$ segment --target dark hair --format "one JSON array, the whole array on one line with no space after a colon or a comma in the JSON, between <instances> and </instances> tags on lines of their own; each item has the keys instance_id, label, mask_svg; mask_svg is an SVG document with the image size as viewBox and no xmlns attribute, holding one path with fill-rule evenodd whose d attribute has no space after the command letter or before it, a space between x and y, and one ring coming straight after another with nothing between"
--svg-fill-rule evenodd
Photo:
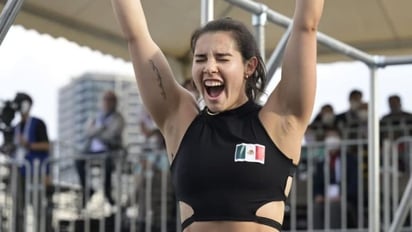
<instances>
[{"instance_id":1,"label":"dark hair","mask_svg":"<svg viewBox=\"0 0 412 232\"><path fill-rule=\"evenodd\" d=\"M353 99L351 98L358 96L362 97L362 92L360 90L356 89L355 89L351 91L349 95L349 99Z\"/></svg>"},{"instance_id":2,"label":"dark hair","mask_svg":"<svg viewBox=\"0 0 412 232\"><path fill-rule=\"evenodd\" d=\"M28 101L30 104L31 105L33 104L33 100L32 99L28 94L22 92L18 92L15 97L14 101L20 108L21 103L24 101Z\"/></svg>"},{"instance_id":3,"label":"dark hair","mask_svg":"<svg viewBox=\"0 0 412 232\"><path fill-rule=\"evenodd\" d=\"M196 43L200 36L206 33L211 32L223 31L230 32L232 37L236 42L238 49L241 54L244 61L248 60L253 57L257 57L258 63L256 69L253 74L248 77L245 90L247 95L249 99L255 100L258 92L263 93L264 88L266 83L266 71L265 66L256 42L254 37L245 25L241 22L234 20L230 18L224 18L212 21L208 23L204 26L198 29L192 34L191 41L191 49L194 54Z\"/></svg>"},{"instance_id":4,"label":"dark hair","mask_svg":"<svg viewBox=\"0 0 412 232\"><path fill-rule=\"evenodd\" d=\"M391 101L396 100L400 102L401 100L399 95L393 95L389 96L388 100Z\"/></svg>"},{"instance_id":5,"label":"dark hair","mask_svg":"<svg viewBox=\"0 0 412 232\"><path fill-rule=\"evenodd\" d=\"M322 106L321 109L321 110L330 109L333 111L334 110L332 105L330 104L326 104Z\"/></svg>"},{"instance_id":6,"label":"dark hair","mask_svg":"<svg viewBox=\"0 0 412 232\"><path fill-rule=\"evenodd\" d=\"M115 92L111 90L106 90L108 91L105 91L103 95L103 99L108 100L114 101L113 102L114 105L116 108L117 104L117 100L118 100Z\"/></svg>"}]
</instances>

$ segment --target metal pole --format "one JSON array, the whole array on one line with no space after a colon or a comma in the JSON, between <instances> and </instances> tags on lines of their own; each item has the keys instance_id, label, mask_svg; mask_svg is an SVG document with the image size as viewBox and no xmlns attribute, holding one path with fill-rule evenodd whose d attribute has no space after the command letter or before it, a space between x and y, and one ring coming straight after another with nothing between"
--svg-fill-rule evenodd
<instances>
[{"instance_id":1,"label":"metal pole","mask_svg":"<svg viewBox=\"0 0 412 232\"><path fill-rule=\"evenodd\" d=\"M349 153L347 147L348 149L348 147L345 143L343 146L342 144L340 148L341 152L341 166L340 164L341 170L340 182L341 184L341 208L340 206L341 214L341 228L345 230L347 229L347 210L348 212L347 204L348 206L347 197L348 193L347 178L348 162L347 157Z\"/></svg>"},{"instance_id":2,"label":"metal pole","mask_svg":"<svg viewBox=\"0 0 412 232\"><path fill-rule=\"evenodd\" d=\"M121 210L121 205L120 203L123 185L122 187L122 168L124 163L124 159L125 155L123 151L116 151L114 156L111 158L115 161L116 167L115 173L116 177L117 185L115 190L116 196L115 209L116 207L115 224L115 230L116 232L120 232L121 230L122 217Z\"/></svg>"},{"instance_id":3,"label":"metal pole","mask_svg":"<svg viewBox=\"0 0 412 232\"><path fill-rule=\"evenodd\" d=\"M266 60L265 49L265 28L267 21L267 14L266 12L268 8L265 4L260 4L261 9L262 8L260 13L258 14L254 14L252 17L252 24L255 28L255 35L258 46L261 56L264 61Z\"/></svg>"},{"instance_id":4,"label":"metal pole","mask_svg":"<svg viewBox=\"0 0 412 232\"><path fill-rule=\"evenodd\" d=\"M261 94L258 98L260 103L264 104L264 100L268 91L269 83L271 81L275 74L282 61L284 51L286 47L288 39L291 33L292 28L292 24L290 24L286 31L278 43L276 48L271 55L266 64L267 64L267 76L266 74L267 79L267 83L264 90L264 94Z\"/></svg>"},{"instance_id":5,"label":"metal pole","mask_svg":"<svg viewBox=\"0 0 412 232\"><path fill-rule=\"evenodd\" d=\"M145 211L146 209L145 216L145 232L151 232L152 218L152 188L153 174L154 176L153 169L153 157L148 157L154 154L149 154L149 156L146 156L146 160L145 181Z\"/></svg>"},{"instance_id":6,"label":"metal pole","mask_svg":"<svg viewBox=\"0 0 412 232\"><path fill-rule=\"evenodd\" d=\"M334 51L345 55L352 58L363 62L369 65L375 65L378 67L383 67L389 65L408 64L412 63L412 56L407 56L379 57L379 59L375 56L373 56L353 47L346 44L322 33L318 32L317 36L318 42ZM262 6L263 4L248 0L226 0L226 2L230 3L239 7L245 10L254 14L258 14L262 13ZM271 9L266 9L267 16L267 20L285 28L286 28L292 23L292 19L289 18L276 12Z\"/></svg>"},{"instance_id":7,"label":"metal pole","mask_svg":"<svg viewBox=\"0 0 412 232\"><path fill-rule=\"evenodd\" d=\"M408 209L412 206L412 197L410 197L412 193L412 178L410 178L407 185L400 203L398 208L394 216L394 219L390 227L389 232L397 232L401 230L401 228L405 221L406 217L408 213Z\"/></svg>"},{"instance_id":8,"label":"metal pole","mask_svg":"<svg viewBox=\"0 0 412 232\"><path fill-rule=\"evenodd\" d=\"M307 205L307 221L308 225L307 227L309 231L312 231L314 227L314 200L313 187L314 167L314 163L315 151L319 151L319 145L317 144L312 143L308 143L307 148L308 153L307 154L307 171L308 175L307 182Z\"/></svg>"},{"instance_id":9,"label":"metal pole","mask_svg":"<svg viewBox=\"0 0 412 232\"><path fill-rule=\"evenodd\" d=\"M40 162L38 159L35 159L33 163L33 180L32 184L33 198L33 216L35 220L33 221L34 227L34 231L36 232L40 232L39 229L39 221L36 219L40 218L39 212L40 212L39 198L40 184L39 178ZM27 172L26 170L26 175L30 175Z\"/></svg>"},{"instance_id":10,"label":"metal pole","mask_svg":"<svg viewBox=\"0 0 412 232\"><path fill-rule=\"evenodd\" d=\"M411 64L412 62L412 55L408 55L410 56L397 56L383 57L385 56L380 57L379 63L378 61L377 63L378 67L384 67L390 65L398 65Z\"/></svg>"},{"instance_id":11,"label":"metal pole","mask_svg":"<svg viewBox=\"0 0 412 232\"><path fill-rule=\"evenodd\" d=\"M293 181L292 183L291 190L291 201L290 205L291 209L290 214L290 225L291 231L296 231L297 229L297 191L298 191L296 182ZM293 177L293 179L296 179L296 173Z\"/></svg>"},{"instance_id":12,"label":"metal pole","mask_svg":"<svg viewBox=\"0 0 412 232\"><path fill-rule=\"evenodd\" d=\"M280 65L282 60L284 51L286 47L287 43L288 40L292 30L292 24L290 24L286 31L281 38L272 54L268 60L267 63L267 77L269 82L273 77L277 69Z\"/></svg>"},{"instance_id":13,"label":"metal pole","mask_svg":"<svg viewBox=\"0 0 412 232\"><path fill-rule=\"evenodd\" d=\"M378 83L376 75L377 70L376 66L370 66L370 100L368 112L368 118L369 116L368 125L368 179L369 185L368 192L368 202L369 220L368 218L369 231L373 232L380 231L380 208L379 195L380 191L379 174L379 133L378 106Z\"/></svg>"},{"instance_id":14,"label":"metal pole","mask_svg":"<svg viewBox=\"0 0 412 232\"><path fill-rule=\"evenodd\" d=\"M7 1L0 16L0 46L4 39L9 29L13 23L24 1L25 0L10 0L8 1Z\"/></svg>"},{"instance_id":15,"label":"metal pole","mask_svg":"<svg viewBox=\"0 0 412 232\"><path fill-rule=\"evenodd\" d=\"M161 232L167 232L167 219L168 221L167 214L168 209L167 205L168 201L167 200L168 188L167 179L168 177L167 160L163 160L167 158L165 153L164 155L162 151L159 152L158 152L157 156L160 156L161 161L162 159L161 166L161 192L160 196L161 200Z\"/></svg>"},{"instance_id":16,"label":"metal pole","mask_svg":"<svg viewBox=\"0 0 412 232\"><path fill-rule=\"evenodd\" d=\"M387 139L386 138L383 142L383 195L383 205L384 211L383 209L384 215L383 222L383 230L388 231L390 223L390 214L391 210L390 203L390 159L389 159L391 148L391 143L392 142Z\"/></svg>"},{"instance_id":17,"label":"metal pole","mask_svg":"<svg viewBox=\"0 0 412 232\"><path fill-rule=\"evenodd\" d=\"M359 141L356 145L357 145L357 151L358 171L357 169L358 175L358 203L357 211L358 213L358 229L359 229L363 228L365 223L363 222L365 221L364 217L364 213L363 208L364 210L364 192L365 188L364 183L363 162L363 146L364 146L363 142Z\"/></svg>"},{"instance_id":18,"label":"metal pole","mask_svg":"<svg viewBox=\"0 0 412 232\"><path fill-rule=\"evenodd\" d=\"M201 26L205 25L208 22L213 20L214 16L214 0L201 0Z\"/></svg>"},{"instance_id":19,"label":"metal pole","mask_svg":"<svg viewBox=\"0 0 412 232\"><path fill-rule=\"evenodd\" d=\"M374 57L362 51L348 45L324 34L318 31L317 36L318 42L331 49L337 52L341 53L354 59L360 60L369 65L374 65L376 61ZM262 13L262 6L260 6L264 4L254 2L249 0L225 0L228 2L254 14L258 14ZM270 9L266 10L268 20L276 24L286 28L292 23L292 19L278 13Z\"/></svg>"},{"instance_id":20,"label":"metal pole","mask_svg":"<svg viewBox=\"0 0 412 232\"><path fill-rule=\"evenodd\" d=\"M323 204L324 210L324 228L328 231L329 231L331 226L330 224L331 214L330 216L331 210L331 205L330 198L328 195L328 188L331 184L330 171L329 164L330 166L330 151L329 149L325 147L324 150L324 161L323 165L324 179L324 199L324 206Z\"/></svg>"}]
</instances>

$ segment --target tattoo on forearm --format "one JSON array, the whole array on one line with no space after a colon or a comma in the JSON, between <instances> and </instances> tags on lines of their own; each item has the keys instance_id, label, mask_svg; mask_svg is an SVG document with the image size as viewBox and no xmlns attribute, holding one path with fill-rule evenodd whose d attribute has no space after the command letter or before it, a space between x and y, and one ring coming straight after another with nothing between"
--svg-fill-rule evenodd
<instances>
[{"instance_id":1,"label":"tattoo on forearm","mask_svg":"<svg viewBox=\"0 0 412 232\"><path fill-rule=\"evenodd\" d=\"M166 100L166 93L164 89L162 81L162 77L161 76L158 68L155 64L153 60L149 60L149 62L150 62L152 66L152 70L155 72L158 83L158 85L161 91L160 93L164 100L165 98Z\"/></svg>"}]
</instances>

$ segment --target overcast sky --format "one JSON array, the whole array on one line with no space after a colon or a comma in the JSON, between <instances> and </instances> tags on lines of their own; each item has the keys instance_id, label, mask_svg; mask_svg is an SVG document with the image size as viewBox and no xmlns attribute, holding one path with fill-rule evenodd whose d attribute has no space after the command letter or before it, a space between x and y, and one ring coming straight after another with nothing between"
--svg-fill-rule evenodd
<instances>
[{"instance_id":1,"label":"overcast sky","mask_svg":"<svg viewBox=\"0 0 412 232\"><path fill-rule=\"evenodd\" d=\"M12 99L19 90L29 93L34 100L33 115L43 118L47 124L50 139L57 139L57 97L58 89L66 84L73 78L87 72L115 73L125 75L134 75L131 64L123 61L79 45L62 38L55 39L48 35L40 34L32 30L27 31L22 26L13 26L0 46L0 100ZM314 115L323 104L330 103L335 107L336 112L342 112L348 108L348 92L355 88L363 91L365 101L369 101L369 72L366 66L357 62L341 62L330 64L318 64L318 87ZM390 67L379 70L378 75L380 99L378 99L380 108L378 114L382 115L388 111L386 99L390 94L399 94L403 100L404 109L412 111L412 65Z\"/></svg>"}]
</instances>

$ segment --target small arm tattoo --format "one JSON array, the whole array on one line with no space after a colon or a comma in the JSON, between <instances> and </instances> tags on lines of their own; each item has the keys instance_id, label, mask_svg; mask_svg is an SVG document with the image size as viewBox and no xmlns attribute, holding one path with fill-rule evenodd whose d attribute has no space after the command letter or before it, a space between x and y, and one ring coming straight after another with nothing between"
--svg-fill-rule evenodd
<instances>
[{"instance_id":1,"label":"small arm tattoo","mask_svg":"<svg viewBox=\"0 0 412 232\"><path fill-rule=\"evenodd\" d=\"M164 100L165 98L166 100L166 93L163 86L162 80L162 76L161 76L158 68L155 64L153 60L149 60L149 62L150 62L152 66L152 70L155 72L158 83L158 85L161 91L160 93Z\"/></svg>"}]
</instances>

